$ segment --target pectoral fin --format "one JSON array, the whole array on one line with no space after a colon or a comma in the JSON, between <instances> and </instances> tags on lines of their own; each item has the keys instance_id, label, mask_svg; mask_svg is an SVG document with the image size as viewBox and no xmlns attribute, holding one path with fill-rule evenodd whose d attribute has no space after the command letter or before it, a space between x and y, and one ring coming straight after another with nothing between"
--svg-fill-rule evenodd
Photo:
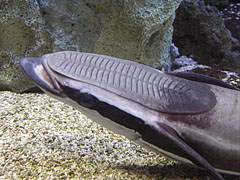
<instances>
[{"instance_id":1,"label":"pectoral fin","mask_svg":"<svg viewBox=\"0 0 240 180\"><path fill-rule=\"evenodd\" d=\"M170 140L168 141L173 143L182 150L190 157L194 164L196 164L208 170L216 179L220 180L224 180L222 176L211 166L206 159L205 159L191 147L187 144L184 141L178 134L174 129L165 124L161 123L156 123L156 126L153 127L156 131L168 139Z\"/></svg>"}]
</instances>

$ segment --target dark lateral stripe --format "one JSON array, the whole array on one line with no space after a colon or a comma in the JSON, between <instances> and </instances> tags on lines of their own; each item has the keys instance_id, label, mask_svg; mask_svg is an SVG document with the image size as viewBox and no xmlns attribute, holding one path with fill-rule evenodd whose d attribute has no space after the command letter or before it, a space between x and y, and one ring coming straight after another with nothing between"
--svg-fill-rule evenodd
<instances>
[{"instance_id":1,"label":"dark lateral stripe","mask_svg":"<svg viewBox=\"0 0 240 180\"><path fill-rule=\"evenodd\" d=\"M117 107L107 103L99 100L99 99L92 95L84 93L82 93L77 90L70 88L66 86L61 86L61 87L67 95L67 96L86 108L91 109L96 111L102 116L106 118L111 120L119 125L124 126L124 127L137 132L140 134L142 139L147 142L158 148L184 158L192 160L194 163L194 159L190 156L183 150L165 136L161 134L154 128L144 122L144 121L137 117L122 110ZM83 102L87 102L83 104L81 97L84 96L88 98Z\"/></svg>"}]
</instances>

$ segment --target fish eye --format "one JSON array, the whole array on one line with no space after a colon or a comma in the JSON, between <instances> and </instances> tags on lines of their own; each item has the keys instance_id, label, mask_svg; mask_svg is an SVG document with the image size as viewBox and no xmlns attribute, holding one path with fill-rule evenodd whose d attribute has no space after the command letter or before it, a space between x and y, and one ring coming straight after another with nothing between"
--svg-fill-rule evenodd
<instances>
[{"instance_id":1,"label":"fish eye","mask_svg":"<svg viewBox=\"0 0 240 180\"><path fill-rule=\"evenodd\" d=\"M80 93L78 96L77 100L79 104L83 106L88 108L92 108L95 104L96 102L96 98L93 96L87 93Z\"/></svg>"}]
</instances>

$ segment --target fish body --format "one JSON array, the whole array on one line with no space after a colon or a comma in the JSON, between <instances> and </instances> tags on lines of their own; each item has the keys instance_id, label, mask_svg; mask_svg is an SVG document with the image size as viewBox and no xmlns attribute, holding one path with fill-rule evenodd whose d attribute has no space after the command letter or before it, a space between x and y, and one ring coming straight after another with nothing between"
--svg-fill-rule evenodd
<instances>
[{"instance_id":1,"label":"fish body","mask_svg":"<svg viewBox=\"0 0 240 180\"><path fill-rule=\"evenodd\" d=\"M165 73L144 65L129 61L107 56L85 53L66 51L45 55L40 58L23 58L20 62L23 69L30 78L42 89L51 96L63 102L72 106L85 114L91 119L112 131L125 136L129 139L150 150L156 152L185 163L192 164L202 167L209 171L217 179L223 179L218 172L240 175L240 92L232 87L217 80L206 76L189 73Z\"/></svg>"}]
</instances>

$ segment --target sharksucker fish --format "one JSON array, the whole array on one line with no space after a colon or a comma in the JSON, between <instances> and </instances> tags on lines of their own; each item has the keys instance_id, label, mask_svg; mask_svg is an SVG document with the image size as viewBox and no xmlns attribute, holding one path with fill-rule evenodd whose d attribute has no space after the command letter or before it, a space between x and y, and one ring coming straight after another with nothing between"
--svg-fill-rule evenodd
<instances>
[{"instance_id":1,"label":"sharksucker fish","mask_svg":"<svg viewBox=\"0 0 240 180\"><path fill-rule=\"evenodd\" d=\"M85 114L91 119L112 131L123 135L140 145L150 150L155 152L185 163L195 165L203 168L210 172L217 179L223 179L219 172L236 175L240 175L240 91L227 84L213 78L192 73L185 73L163 72L138 63L102 55L68 51L64 51L45 55L39 58L24 58L20 60L20 65L27 75L43 90L51 96L63 102L72 106Z\"/></svg>"}]
</instances>

